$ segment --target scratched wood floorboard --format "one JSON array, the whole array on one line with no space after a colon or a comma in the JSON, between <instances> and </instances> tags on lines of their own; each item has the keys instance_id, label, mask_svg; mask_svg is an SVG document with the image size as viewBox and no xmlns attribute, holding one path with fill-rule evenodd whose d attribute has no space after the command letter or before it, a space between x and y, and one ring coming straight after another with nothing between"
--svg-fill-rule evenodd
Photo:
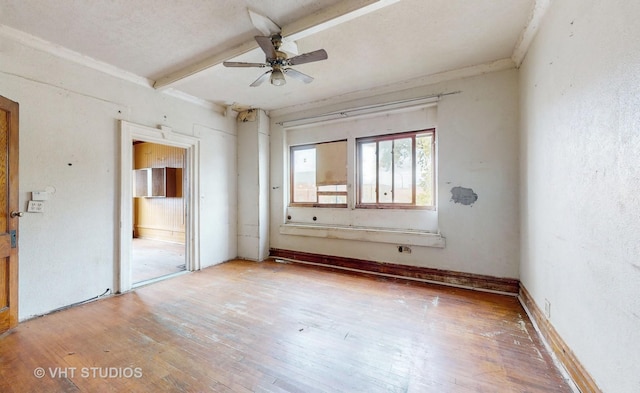
<instances>
[{"instance_id":1,"label":"scratched wood floorboard","mask_svg":"<svg viewBox=\"0 0 640 393\"><path fill-rule=\"evenodd\" d=\"M517 298L506 296L386 278L375 278L303 265L234 261L115 296L24 322L0 339L0 392L255 392L284 393L359 392L571 392L536 335Z\"/></svg>"}]
</instances>

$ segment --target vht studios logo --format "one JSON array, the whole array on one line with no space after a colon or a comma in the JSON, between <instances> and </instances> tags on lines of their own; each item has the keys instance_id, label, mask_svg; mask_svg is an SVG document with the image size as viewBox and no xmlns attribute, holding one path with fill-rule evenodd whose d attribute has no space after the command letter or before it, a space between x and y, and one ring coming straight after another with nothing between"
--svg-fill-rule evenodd
<instances>
[{"instance_id":1,"label":"vht studios logo","mask_svg":"<svg viewBox=\"0 0 640 393\"><path fill-rule=\"evenodd\" d=\"M84 367L80 368L72 367L51 367L47 368L39 367L34 370L34 376L38 378L43 378L47 376L51 378L73 378L77 377L84 378L101 378L105 379L110 378L141 378L143 374L141 368L125 367Z\"/></svg>"}]
</instances>

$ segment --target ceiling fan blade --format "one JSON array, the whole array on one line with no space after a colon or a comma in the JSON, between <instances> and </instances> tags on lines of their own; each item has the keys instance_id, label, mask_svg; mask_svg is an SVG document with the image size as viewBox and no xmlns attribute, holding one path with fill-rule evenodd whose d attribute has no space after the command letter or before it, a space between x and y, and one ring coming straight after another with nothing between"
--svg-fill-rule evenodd
<instances>
[{"instance_id":1,"label":"ceiling fan blade","mask_svg":"<svg viewBox=\"0 0 640 393\"><path fill-rule=\"evenodd\" d=\"M267 66L267 64L263 63L257 63L237 62L223 62L224 67L257 67L262 68Z\"/></svg>"},{"instance_id":2,"label":"ceiling fan blade","mask_svg":"<svg viewBox=\"0 0 640 393\"><path fill-rule=\"evenodd\" d=\"M320 49L312 52L302 54L289 59L288 62L289 65L296 65L308 63L327 59L328 57L327 53L324 49Z\"/></svg>"},{"instance_id":3,"label":"ceiling fan blade","mask_svg":"<svg viewBox=\"0 0 640 393\"><path fill-rule=\"evenodd\" d=\"M248 8L248 11L251 21L255 28L261 32L264 36L268 36L270 37L276 34L281 34L281 27L279 26L269 18L254 11ZM299 53L296 42L285 39L284 37L280 49L281 50L288 53L293 56L299 55Z\"/></svg>"},{"instance_id":4,"label":"ceiling fan blade","mask_svg":"<svg viewBox=\"0 0 640 393\"><path fill-rule=\"evenodd\" d=\"M256 87L260 85L266 80L269 78L269 74L271 74L272 70L268 71L263 74L250 85L252 87Z\"/></svg>"},{"instance_id":5,"label":"ceiling fan blade","mask_svg":"<svg viewBox=\"0 0 640 393\"><path fill-rule=\"evenodd\" d=\"M274 59L277 57L275 47L274 47L270 37L262 36L256 36L254 37L257 42L266 55L268 60L269 59Z\"/></svg>"},{"instance_id":6,"label":"ceiling fan blade","mask_svg":"<svg viewBox=\"0 0 640 393\"><path fill-rule=\"evenodd\" d=\"M248 11L251 21L255 28L261 32L264 36L270 36L275 34L280 33L281 29L279 26L266 16L259 14L255 12L248 8Z\"/></svg>"},{"instance_id":7,"label":"ceiling fan blade","mask_svg":"<svg viewBox=\"0 0 640 393\"><path fill-rule=\"evenodd\" d=\"M314 78L310 76L291 68L287 68L282 71L288 76L290 76L301 81L305 83L311 83L314 79Z\"/></svg>"}]
</instances>

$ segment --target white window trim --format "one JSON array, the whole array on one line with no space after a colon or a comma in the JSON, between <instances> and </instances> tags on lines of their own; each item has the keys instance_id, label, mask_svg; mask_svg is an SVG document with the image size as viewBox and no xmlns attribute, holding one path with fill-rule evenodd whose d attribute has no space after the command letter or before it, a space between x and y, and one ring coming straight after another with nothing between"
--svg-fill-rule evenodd
<instances>
[{"instance_id":1,"label":"white window trim","mask_svg":"<svg viewBox=\"0 0 640 393\"><path fill-rule=\"evenodd\" d=\"M363 121L368 118L374 118L427 109L437 105L437 99L425 100L416 105L395 103L391 106L381 105L366 113L357 113L346 116L341 112L340 118L331 118L331 116L318 116L276 123L282 126L285 134L284 144L285 166L284 176L287 181L287 191L283 206L283 216L278 230L281 235L302 236L313 238L338 239L376 243L442 248L446 248L446 240L437 229L438 202L437 175L436 171L435 209L355 209L356 198L355 191L356 171L351 169L356 165L355 148L356 138L372 136L377 134L364 131L362 127L352 130L346 134L340 133L324 132L328 127L330 132L334 125L354 120ZM347 160L349 197L347 207L321 210L315 207L289 206L290 146L319 143L346 136L350 154ZM413 228L385 227L377 213L388 214L426 214L435 215L435 228ZM409 129L417 129L438 128L433 117L426 123L414 123L404 123L403 130L385 129L385 134L401 133ZM369 225L358 220L356 215L366 212L376 216ZM318 213L323 215L318 218L325 222L310 222ZM342 222L332 222L334 214L339 214ZM293 215L291 209L296 209Z\"/></svg>"}]
</instances>

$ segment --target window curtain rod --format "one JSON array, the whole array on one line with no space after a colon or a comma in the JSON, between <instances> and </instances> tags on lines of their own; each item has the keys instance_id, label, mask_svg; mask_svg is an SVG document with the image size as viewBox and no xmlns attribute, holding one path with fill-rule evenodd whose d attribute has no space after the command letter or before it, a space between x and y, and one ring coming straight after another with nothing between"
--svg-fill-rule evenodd
<instances>
[{"instance_id":1,"label":"window curtain rod","mask_svg":"<svg viewBox=\"0 0 640 393\"><path fill-rule=\"evenodd\" d=\"M391 110L402 109L431 104L438 102L441 97L461 93L460 91L449 92L409 99L390 102L359 107L312 116L279 122L275 123L285 128L289 128L320 123L328 121L358 117L359 116Z\"/></svg>"}]
</instances>

